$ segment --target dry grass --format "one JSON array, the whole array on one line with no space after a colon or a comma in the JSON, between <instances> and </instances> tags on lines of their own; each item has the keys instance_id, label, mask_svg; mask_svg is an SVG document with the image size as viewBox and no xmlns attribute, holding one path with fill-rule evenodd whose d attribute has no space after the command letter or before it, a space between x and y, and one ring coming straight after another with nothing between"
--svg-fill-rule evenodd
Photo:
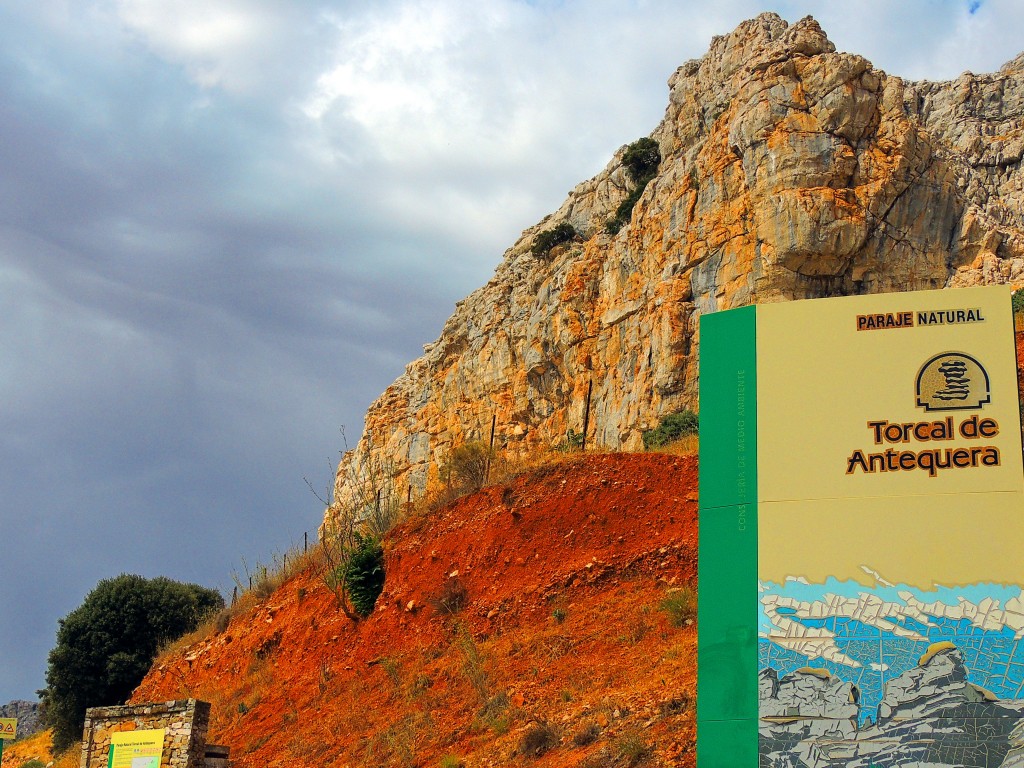
<instances>
[{"instance_id":1,"label":"dry grass","mask_svg":"<svg viewBox=\"0 0 1024 768\"><path fill-rule=\"evenodd\" d=\"M154 665L159 665L189 647L225 631L234 617L246 615L290 580L301 573L322 567L323 555L320 546L315 546L304 552L297 546L280 557L274 556L272 566L257 566L252 578L252 589L242 589L241 579L236 576L240 593L234 602L209 617L193 631L161 647L154 661Z\"/></svg>"},{"instance_id":2,"label":"dry grass","mask_svg":"<svg viewBox=\"0 0 1024 768\"><path fill-rule=\"evenodd\" d=\"M36 759L47 765L52 759L51 750L52 733L49 729L12 742L7 742L4 748L4 765L16 767L30 760ZM77 754L78 750L72 750Z\"/></svg>"},{"instance_id":3,"label":"dry grass","mask_svg":"<svg viewBox=\"0 0 1024 768\"><path fill-rule=\"evenodd\" d=\"M686 435L662 447L650 450L652 452L678 456L691 455L696 455L699 451L699 442L698 435L694 434L692 435Z\"/></svg>"},{"instance_id":4,"label":"dry grass","mask_svg":"<svg viewBox=\"0 0 1024 768\"><path fill-rule=\"evenodd\" d=\"M585 452L577 449L561 450L545 446L535 446L528 451L513 455L495 451L483 487L509 484L519 476L577 461L587 455L612 452L604 448L588 448ZM446 484L438 475L432 475L428 482L427 491L404 510L403 519L417 520L430 517L442 508L475 491L475 489Z\"/></svg>"},{"instance_id":5,"label":"dry grass","mask_svg":"<svg viewBox=\"0 0 1024 768\"><path fill-rule=\"evenodd\" d=\"M51 768L78 768L81 757L81 751L77 743L61 755L55 758L51 753L52 731L48 729L10 743L4 749L4 757L3 764L12 768L16 768L32 760L37 760Z\"/></svg>"},{"instance_id":6,"label":"dry grass","mask_svg":"<svg viewBox=\"0 0 1024 768\"><path fill-rule=\"evenodd\" d=\"M671 589L662 601L659 606L668 616L671 624L675 627L680 628L691 625L697 619L697 592L689 586L679 588Z\"/></svg>"}]
</instances>

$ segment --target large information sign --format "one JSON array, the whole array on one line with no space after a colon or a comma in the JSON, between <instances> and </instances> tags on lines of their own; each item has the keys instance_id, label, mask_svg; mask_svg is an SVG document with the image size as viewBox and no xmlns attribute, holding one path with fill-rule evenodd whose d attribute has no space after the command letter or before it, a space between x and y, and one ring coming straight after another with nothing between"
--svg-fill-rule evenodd
<instances>
[{"instance_id":1,"label":"large information sign","mask_svg":"<svg viewBox=\"0 0 1024 768\"><path fill-rule=\"evenodd\" d=\"M698 764L701 768L771 768L1024 767L1024 495L1020 411L1010 291L1004 286L790 302L738 309L705 316L701 320L700 549L699 557Z\"/></svg>"}]
</instances>

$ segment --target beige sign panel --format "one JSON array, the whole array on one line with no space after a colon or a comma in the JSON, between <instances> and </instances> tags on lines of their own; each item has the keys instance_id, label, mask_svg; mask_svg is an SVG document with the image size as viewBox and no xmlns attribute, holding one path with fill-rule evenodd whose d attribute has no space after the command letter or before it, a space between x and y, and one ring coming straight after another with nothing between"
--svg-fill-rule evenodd
<instances>
[{"instance_id":1,"label":"beige sign panel","mask_svg":"<svg viewBox=\"0 0 1024 768\"><path fill-rule=\"evenodd\" d=\"M1009 288L979 288L787 303L759 308L757 319L758 356L759 500L762 504L795 501L983 493L1023 493L1016 367ZM949 514L963 505L949 504Z\"/></svg>"}]
</instances>

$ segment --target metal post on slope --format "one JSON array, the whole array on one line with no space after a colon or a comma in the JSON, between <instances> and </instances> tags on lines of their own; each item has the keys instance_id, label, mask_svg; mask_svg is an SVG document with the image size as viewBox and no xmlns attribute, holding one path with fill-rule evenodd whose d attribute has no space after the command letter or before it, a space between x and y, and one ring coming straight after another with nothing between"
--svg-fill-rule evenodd
<instances>
[{"instance_id":1,"label":"metal post on slope","mask_svg":"<svg viewBox=\"0 0 1024 768\"><path fill-rule=\"evenodd\" d=\"M589 426L590 408L591 404L592 388L593 383L591 379L588 383L588 387L585 405L583 428L581 444L581 451L585 451L586 447L587 435Z\"/></svg>"},{"instance_id":2,"label":"metal post on slope","mask_svg":"<svg viewBox=\"0 0 1024 768\"><path fill-rule=\"evenodd\" d=\"M488 453L486 461L484 482L486 484L489 478L489 472L493 454L496 426L496 414L492 414L492 423L490 432L489 447Z\"/></svg>"}]
</instances>

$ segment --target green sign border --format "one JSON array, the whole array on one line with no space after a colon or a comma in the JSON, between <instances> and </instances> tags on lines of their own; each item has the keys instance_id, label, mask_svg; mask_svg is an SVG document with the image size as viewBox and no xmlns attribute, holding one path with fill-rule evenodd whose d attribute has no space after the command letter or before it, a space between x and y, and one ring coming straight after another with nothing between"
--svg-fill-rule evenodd
<instances>
[{"instance_id":1,"label":"green sign border","mask_svg":"<svg viewBox=\"0 0 1024 768\"><path fill-rule=\"evenodd\" d=\"M758 766L757 518L756 306L751 306L701 317L699 511L698 602L697 761L699 768L734 768Z\"/></svg>"}]
</instances>

